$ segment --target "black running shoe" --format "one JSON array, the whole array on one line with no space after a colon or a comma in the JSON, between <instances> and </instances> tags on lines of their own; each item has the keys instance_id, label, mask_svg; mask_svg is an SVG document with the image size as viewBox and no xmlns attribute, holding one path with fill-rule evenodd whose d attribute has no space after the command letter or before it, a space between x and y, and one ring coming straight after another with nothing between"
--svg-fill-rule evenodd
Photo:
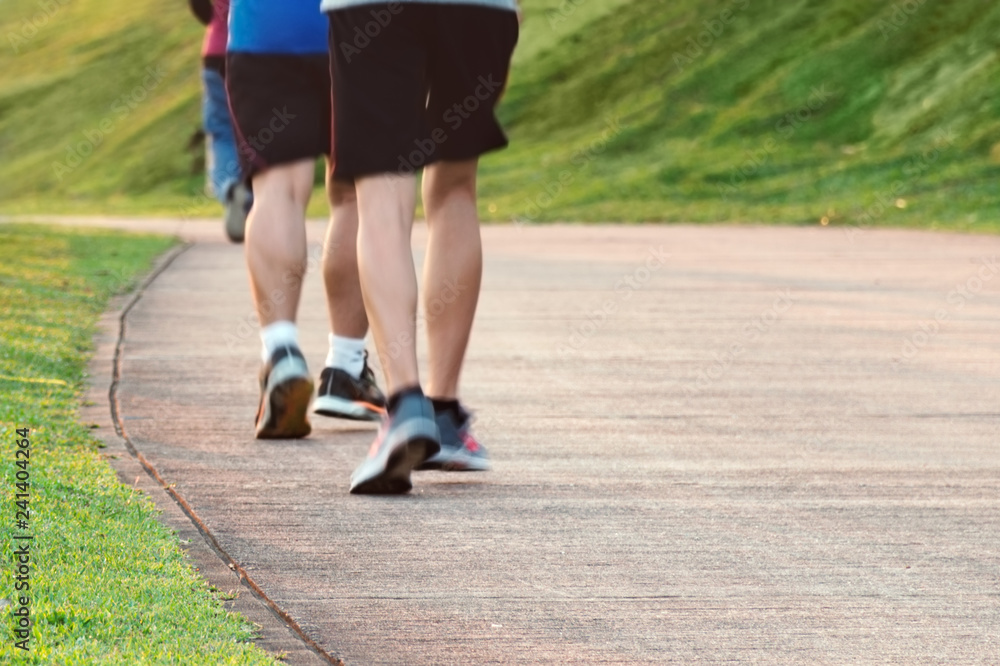
<instances>
[{"instance_id":1,"label":"black running shoe","mask_svg":"<svg viewBox=\"0 0 1000 666\"><path fill-rule=\"evenodd\" d=\"M402 397L399 403L383 422L366 458L352 474L350 490L351 494L404 494L412 488L410 473L421 462L437 454L440 448L440 440L432 405L423 395L409 394Z\"/></svg>"},{"instance_id":2,"label":"black running shoe","mask_svg":"<svg viewBox=\"0 0 1000 666\"><path fill-rule=\"evenodd\" d=\"M306 437L311 431L307 414L313 391L313 383L301 351L295 346L286 346L275 350L261 369L260 378L261 399L256 419L256 438L261 439L288 439Z\"/></svg>"},{"instance_id":3,"label":"black running shoe","mask_svg":"<svg viewBox=\"0 0 1000 666\"><path fill-rule=\"evenodd\" d=\"M458 417L449 410L435 411L435 420L440 432L441 448L438 453L417 466L416 470L473 471L488 471L491 467L489 456L484 446L477 441L470 431L471 415L463 409L459 408L460 413Z\"/></svg>"},{"instance_id":4,"label":"black running shoe","mask_svg":"<svg viewBox=\"0 0 1000 666\"><path fill-rule=\"evenodd\" d=\"M341 369L327 367L321 372L318 394L313 407L315 413L331 417L370 421L379 421L386 413L386 399L377 386L374 374L368 365L366 351L366 358L360 378L355 378Z\"/></svg>"}]
</instances>

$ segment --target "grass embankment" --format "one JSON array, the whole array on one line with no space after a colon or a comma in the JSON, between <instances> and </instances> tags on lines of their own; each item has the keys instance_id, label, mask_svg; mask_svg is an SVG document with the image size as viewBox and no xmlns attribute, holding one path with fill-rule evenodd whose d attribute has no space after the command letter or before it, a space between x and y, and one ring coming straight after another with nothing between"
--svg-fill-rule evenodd
<instances>
[{"instance_id":1,"label":"grass embankment","mask_svg":"<svg viewBox=\"0 0 1000 666\"><path fill-rule=\"evenodd\" d=\"M183 555L175 536L157 520L157 513L148 497L118 482L88 428L77 421L78 406L96 320L113 294L129 289L155 256L171 246L171 239L96 231L70 231L0 224L0 445L0 497L0 555L5 563L0 581L0 596L11 603L2 613L0 662L46 664L274 664L273 659L249 642L256 630L240 617L228 613ZM16 591L13 551L23 543L13 537L32 534L29 596L33 624L27 653L15 647L18 600L26 591ZM29 492L27 529L18 529L18 522L15 492ZM15 458L20 429L29 429L30 459ZM28 472L30 487L17 487L17 472Z\"/></svg>"},{"instance_id":2,"label":"grass embankment","mask_svg":"<svg viewBox=\"0 0 1000 666\"><path fill-rule=\"evenodd\" d=\"M996 181L1000 173L1000 97L990 83L999 73L1000 7L964 0L947 3L881 3L850 0L779 2L714 1L634 2L578 30L520 68L502 111L518 147L492 160L484 183L498 214L586 220L737 220L806 223L911 225L997 231L1000 203ZM570 181L560 190L560 176Z\"/></svg>"},{"instance_id":3,"label":"grass embankment","mask_svg":"<svg viewBox=\"0 0 1000 666\"><path fill-rule=\"evenodd\" d=\"M920 226L979 231L997 231L1000 208L1000 98L992 84L1000 75L1000 7L976 1L881 3L870 0L674 0L525 0L522 40L501 114L512 138L511 149L486 158L481 183L483 217L500 220L730 221ZM196 156L184 144L198 122L198 27L182 5L151 6L117 0L76 0L55 13L14 56L9 44L0 63L0 140L6 158L0 166L0 211L218 213L214 203L196 198L202 183ZM149 66L162 67L165 75L72 172L57 174L57 169L124 95L141 88ZM38 7L37 0L9 0L0 6L0 27L9 35ZM321 196L311 212L323 212Z\"/></svg>"}]
</instances>

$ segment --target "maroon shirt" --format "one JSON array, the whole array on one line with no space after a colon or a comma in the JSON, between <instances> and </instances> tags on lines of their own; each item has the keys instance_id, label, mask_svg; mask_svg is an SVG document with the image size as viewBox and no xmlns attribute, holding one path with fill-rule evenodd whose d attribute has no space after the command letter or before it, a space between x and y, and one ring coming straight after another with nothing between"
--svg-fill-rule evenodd
<instances>
[{"instance_id":1,"label":"maroon shirt","mask_svg":"<svg viewBox=\"0 0 1000 666\"><path fill-rule=\"evenodd\" d=\"M202 52L203 57L217 56L224 57L228 40L228 20L230 0L214 0L213 7L213 19L208 25L203 43Z\"/></svg>"}]
</instances>

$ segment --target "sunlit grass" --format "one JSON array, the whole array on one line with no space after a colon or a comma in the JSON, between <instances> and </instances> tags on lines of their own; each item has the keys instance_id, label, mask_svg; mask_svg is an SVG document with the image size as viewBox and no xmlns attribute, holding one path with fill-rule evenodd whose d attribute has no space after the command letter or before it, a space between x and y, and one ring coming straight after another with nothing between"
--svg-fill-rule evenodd
<instances>
[{"instance_id":1,"label":"sunlit grass","mask_svg":"<svg viewBox=\"0 0 1000 666\"><path fill-rule=\"evenodd\" d=\"M88 429L76 419L95 322L113 295L130 289L155 256L173 244L172 239L97 231L74 231L0 224L0 441L0 557L10 564L15 534L33 533L30 606L34 621L28 654L14 647L12 605L3 611L0 633L0 662L36 664L266 664L275 662L250 642L256 629L240 617L227 613L183 555L176 538L157 519L157 513L147 497L119 483ZM30 531L15 530L15 430L30 429ZM6 566L0 580L0 599L16 600L14 581Z\"/></svg>"}]
</instances>

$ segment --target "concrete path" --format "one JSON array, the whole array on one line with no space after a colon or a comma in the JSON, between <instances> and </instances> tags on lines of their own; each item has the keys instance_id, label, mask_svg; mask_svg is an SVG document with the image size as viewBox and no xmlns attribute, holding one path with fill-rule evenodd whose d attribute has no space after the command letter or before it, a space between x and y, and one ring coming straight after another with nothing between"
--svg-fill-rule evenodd
<instances>
[{"instance_id":1,"label":"concrete path","mask_svg":"<svg viewBox=\"0 0 1000 666\"><path fill-rule=\"evenodd\" d=\"M302 441L257 442L252 435L259 351L241 248L224 243L217 225L189 225L182 233L198 240L149 285L127 314L119 389L120 415L132 444L210 534L214 554L171 500L166 519L191 536L210 578L242 570L277 611L247 593L241 609L259 610L266 648L286 651L294 664L340 657L348 664L631 664L741 662L766 663L1000 663L1000 273L1000 238L861 229L652 226L487 227L484 289L464 380L465 398L479 414L478 431L493 453L496 471L486 474L419 473L409 497L350 497L347 479L373 438L373 428L316 417L312 436ZM317 373L325 353L327 326L318 272L309 276L301 317L304 351ZM94 364L106 391L110 368L108 331ZM115 464L141 484L134 460L123 453ZM318 259L321 225L314 224L311 251Z\"/></svg>"}]
</instances>

